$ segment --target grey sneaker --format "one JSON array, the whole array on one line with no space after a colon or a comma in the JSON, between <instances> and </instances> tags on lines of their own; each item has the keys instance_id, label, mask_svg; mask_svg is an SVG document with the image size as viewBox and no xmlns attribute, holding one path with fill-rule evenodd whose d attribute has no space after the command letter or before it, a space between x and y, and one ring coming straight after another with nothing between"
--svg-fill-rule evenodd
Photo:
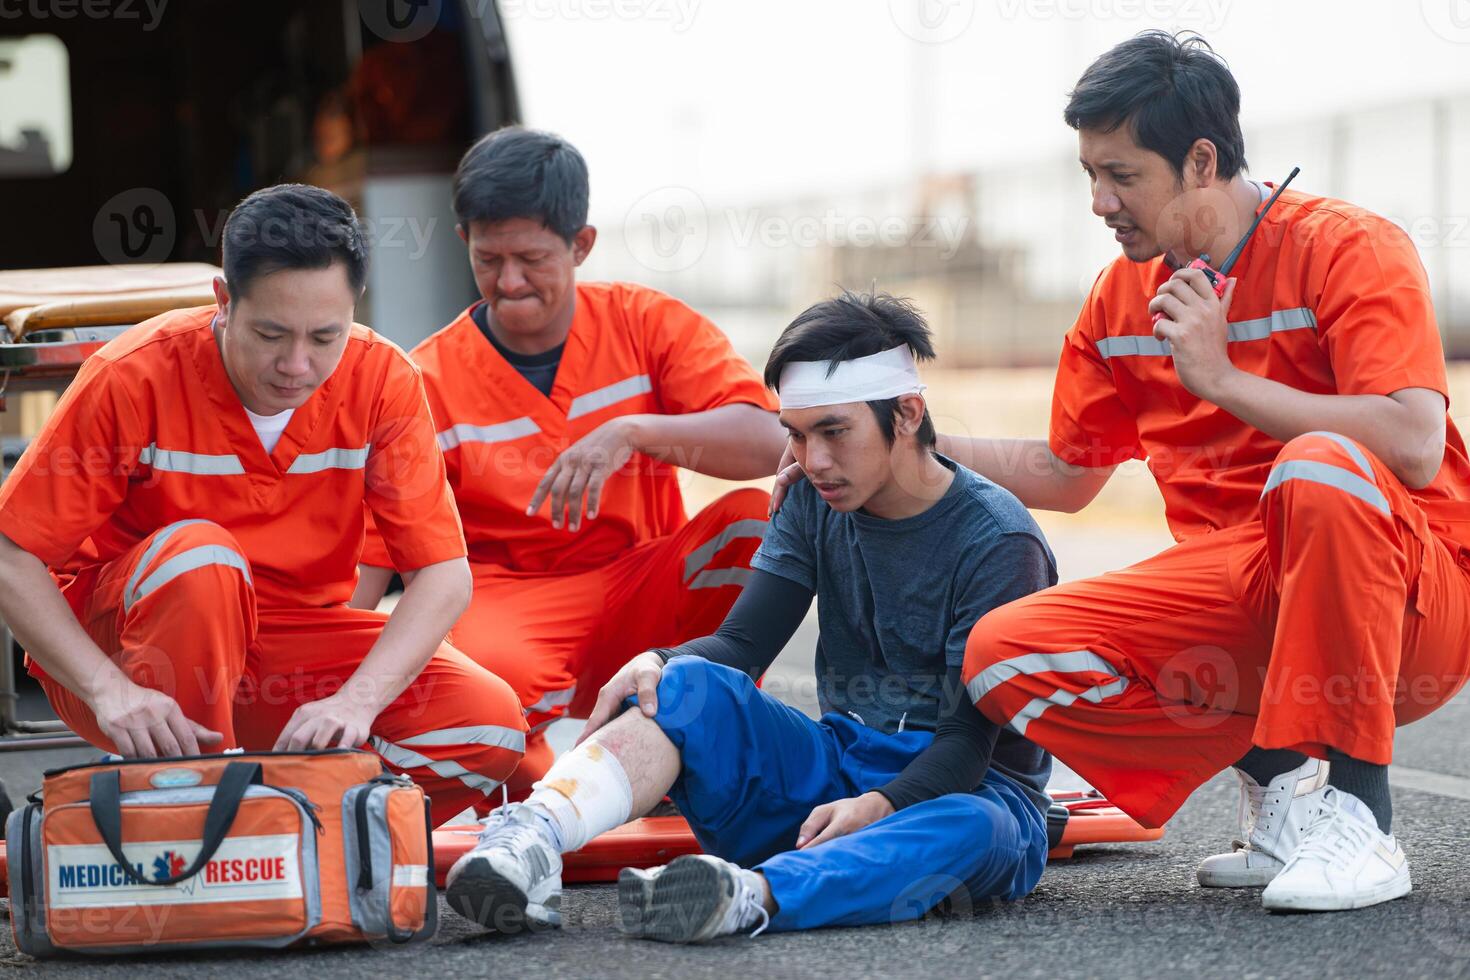
<instances>
[{"instance_id":1,"label":"grey sneaker","mask_svg":"<svg viewBox=\"0 0 1470 980\"><path fill-rule=\"evenodd\" d=\"M761 904L762 887L759 874L710 855L685 855L667 865L644 872L626 868L619 877L619 903L624 930L633 935L664 942L693 943L749 931L753 937L769 926L769 916Z\"/></svg>"},{"instance_id":2,"label":"grey sneaker","mask_svg":"<svg viewBox=\"0 0 1470 980\"><path fill-rule=\"evenodd\" d=\"M447 902L456 912L491 930L507 934L518 933L529 927L559 927L562 859L538 816L523 804L514 804L496 809L484 821L477 845L454 863L447 876Z\"/></svg>"}]
</instances>

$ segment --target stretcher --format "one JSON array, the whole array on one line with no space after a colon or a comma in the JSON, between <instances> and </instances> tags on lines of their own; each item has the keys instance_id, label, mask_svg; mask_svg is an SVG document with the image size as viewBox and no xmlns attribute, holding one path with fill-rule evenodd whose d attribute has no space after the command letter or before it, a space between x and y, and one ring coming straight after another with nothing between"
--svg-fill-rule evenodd
<instances>
[{"instance_id":1,"label":"stretcher","mask_svg":"<svg viewBox=\"0 0 1470 980\"><path fill-rule=\"evenodd\" d=\"M628 867L647 868L665 864L679 856L701 852L699 846L683 816L653 816L634 820L589 842L583 849L564 856L563 880L568 883L615 882L620 869ZM1103 843L1154 841L1163 837L1164 828L1145 828L1093 790L1053 793L1054 804L1049 818L1050 860L1072 858L1075 847ZM440 827L434 834L434 856L438 883L443 887L448 870L456 860L475 845L480 828L476 824Z\"/></svg>"}]
</instances>

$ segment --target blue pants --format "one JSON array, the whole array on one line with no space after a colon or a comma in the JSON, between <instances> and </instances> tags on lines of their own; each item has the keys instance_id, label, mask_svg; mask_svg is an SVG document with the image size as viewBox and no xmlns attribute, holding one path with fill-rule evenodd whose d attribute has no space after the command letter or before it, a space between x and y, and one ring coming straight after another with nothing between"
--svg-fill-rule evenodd
<instances>
[{"instance_id":1,"label":"blue pants","mask_svg":"<svg viewBox=\"0 0 1470 980\"><path fill-rule=\"evenodd\" d=\"M805 850L792 851L800 824L821 804L857 796L886 784L933 741L931 733L914 731L888 735L833 713L816 722L759 690L746 674L692 656L670 661L659 684L657 722L681 753L682 771L670 793L705 851L764 873L779 908L770 926L774 930L885 923L920 918L952 892L968 893L969 900L1022 898L1032 890L1044 869L1048 849L1045 818L1015 782L992 770L975 792L945 796L908 807L854 833Z\"/></svg>"}]
</instances>

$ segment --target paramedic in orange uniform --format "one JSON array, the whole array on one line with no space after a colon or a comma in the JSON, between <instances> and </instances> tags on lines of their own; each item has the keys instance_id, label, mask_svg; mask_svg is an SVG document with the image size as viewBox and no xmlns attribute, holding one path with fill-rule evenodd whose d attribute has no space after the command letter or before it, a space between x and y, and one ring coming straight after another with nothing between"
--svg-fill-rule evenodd
<instances>
[{"instance_id":1,"label":"paramedic in orange uniform","mask_svg":"<svg viewBox=\"0 0 1470 980\"><path fill-rule=\"evenodd\" d=\"M169 312L130 329L90 357L0 492L0 611L30 654L30 666L60 717L94 745L130 757L173 756L233 748L286 749L367 746L432 794L437 822L483 799L513 770L524 748L524 720L509 685L441 641L469 599L471 585L462 530L444 476L419 373L400 349L351 320L366 272L366 247L356 217L343 200L315 187L284 185L254 193L233 210L223 232L223 277L215 280L217 306ZM349 608L368 510L399 568L415 570L393 616Z\"/></svg>"},{"instance_id":2,"label":"paramedic in orange uniform","mask_svg":"<svg viewBox=\"0 0 1470 980\"><path fill-rule=\"evenodd\" d=\"M574 146L549 133L510 127L486 136L467 152L456 175L453 201L483 300L415 348L469 547L475 595L451 635L456 647L512 684L532 725L526 757L511 784L512 796L522 796L552 762L541 731L563 713L585 717L610 674L640 652L707 634L721 623L749 574L749 564L767 525L768 495L754 487L731 492L687 519L677 479L678 467L725 479L753 479L774 473L785 443L772 394L712 323L670 296L632 283L576 283L576 271L595 243L596 230L587 224L588 180L585 162ZM370 535L356 606L375 606L388 579L389 557Z\"/></svg>"},{"instance_id":3,"label":"paramedic in orange uniform","mask_svg":"<svg viewBox=\"0 0 1470 980\"><path fill-rule=\"evenodd\" d=\"M1421 718L1448 701L1465 682L1470 651L1470 469L1463 440L1447 417L1446 370L1425 272L1408 237L1385 219L1342 201L1288 188L1265 216L1218 299L1200 270L1179 269L1203 253L1223 261L1273 189L1246 178L1237 84L1204 42L1148 32L1107 52L1083 74L1066 110L1091 187L1093 211L1113 230L1124 254L1101 272L1062 348L1048 440L940 439L940 449L1014 491L1027 506L1075 512L1091 501L1120 462L1144 458L1157 482L1177 545L1136 566L1041 592L991 612L970 632L963 677L982 712L1042 745L1145 825L1162 826L1195 788L1232 763L1241 779L1244 822L1235 849L1206 859L1197 873L1202 886L1262 886L1266 909L1334 910L1366 906L1404 895L1411 887L1405 854L1392 834L1387 774L1396 726Z\"/></svg>"}]
</instances>

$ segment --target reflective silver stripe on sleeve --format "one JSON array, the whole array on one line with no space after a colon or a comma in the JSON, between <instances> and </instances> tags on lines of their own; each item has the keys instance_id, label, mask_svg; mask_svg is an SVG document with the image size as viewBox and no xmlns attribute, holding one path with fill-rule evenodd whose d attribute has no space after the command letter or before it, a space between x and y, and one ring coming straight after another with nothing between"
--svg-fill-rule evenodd
<instances>
[{"instance_id":1,"label":"reflective silver stripe on sleeve","mask_svg":"<svg viewBox=\"0 0 1470 980\"><path fill-rule=\"evenodd\" d=\"M1095 341L1100 356L1104 359L1122 356L1167 356L1171 354L1171 346L1168 341L1159 340L1151 336L1129 336L1106 337Z\"/></svg>"},{"instance_id":2,"label":"reflective silver stripe on sleeve","mask_svg":"<svg viewBox=\"0 0 1470 980\"><path fill-rule=\"evenodd\" d=\"M139 464L151 466L156 470L203 475L243 475L245 471L238 457L233 454L210 455L193 453L177 450L159 449L154 442L140 450Z\"/></svg>"},{"instance_id":3,"label":"reflective silver stripe on sleeve","mask_svg":"<svg viewBox=\"0 0 1470 980\"><path fill-rule=\"evenodd\" d=\"M1318 323L1311 308L1300 307L1275 311L1268 316L1252 320L1232 322L1227 325L1227 343L1256 341L1267 338L1272 334L1301 329L1316 329ZM1125 356L1169 356L1173 351L1168 341L1155 339L1152 335L1128 335L1101 338L1095 342L1102 359Z\"/></svg>"},{"instance_id":4,"label":"reflective silver stripe on sleeve","mask_svg":"<svg viewBox=\"0 0 1470 980\"><path fill-rule=\"evenodd\" d=\"M158 588L184 573L211 565L233 567L242 572L248 584L253 584L248 563L241 555L221 545L203 545L183 552L163 562L155 571L136 586L134 592L124 594L124 611L129 611L135 603Z\"/></svg>"},{"instance_id":5,"label":"reflective silver stripe on sleeve","mask_svg":"<svg viewBox=\"0 0 1470 980\"><path fill-rule=\"evenodd\" d=\"M371 449L370 444L361 448L332 448L322 452L300 455L295 459L287 470L288 474L299 475L319 473L331 469L358 470L364 468Z\"/></svg>"},{"instance_id":6,"label":"reflective silver stripe on sleeve","mask_svg":"<svg viewBox=\"0 0 1470 980\"><path fill-rule=\"evenodd\" d=\"M495 443L509 441L540 432L539 426L529 417L523 417L492 425L480 426L463 423L454 425L437 433L436 439L442 452L458 447L463 443Z\"/></svg>"},{"instance_id":7,"label":"reflective silver stripe on sleeve","mask_svg":"<svg viewBox=\"0 0 1470 980\"><path fill-rule=\"evenodd\" d=\"M743 519L731 523L715 536L692 551L686 558L684 576L686 582L713 559L717 553L732 541L741 538L751 538L762 539L769 525L768 521L760 519Z\"/></svg>"},{"instance_id":8,"label":"reflective silver stripe on sleeve","mask_svg":"<svg viewBox=\"0 0 1470 980\"><path fill-rule=\"evenodd\" d=\"M567 416L569 420L603 409L621 401L652 391L651 378L646 374L631 377L599 389L586 393L575 398L570 405Z\"/></svg>"},{"instance_id":9,"label":"reflective silver stripe on sleeve","mask_svg":"<svg viewBox=\"0 0 1470 980\"><path fill-rule=\"evenodd\" d=\"M499 786L500 782L482 774L473 772L456 762L445 760L435 760L376 736L370 736L369 745L389 763L401 769L426 768L444 778L453 778L487 796ZM524 735L520 740L520 751L524 751ZM509 749L515 746L501 746Z\"/></svg>"},{"instance_id":10,"label":"reflective silver stripe on sleeve","mask_svg":"<svg viewBox=\"0 0 1470 980\"><path fill-rule=\"evenodd\" d=\"M733 584L743 587L747 584L752 574L750 568L740 567L732 567L721 569L707 569L699 573L687 586L691 590L696 589L713 588Z\"/></svg>"},{"instance_id":11,"label":"reflective silver stripe on sleeve","mask_svg":"<svg viewBox=\"0 0 1470 980\"><path fill-rule=\"evenodd\" d=\"M1337 443L1349 454L1368 480L1376 482L1373 471L1368 461L1358 446L1348 438L1337 433L1326 431L1313 431L1306 435L1323 437Z\"/></svg>"},{"instance_id":12,"label":"reflective silver stripe on sleeve","mask_svg":"<svg viewBox=\"0 0 1470 980\"><path fill-rule=\"evenodd\" d=\"M185 519L166 526L155 533L151 542L139 560L127 582L123 592L125 607L131 606L130 596L134 602L137 597L133 594L147 567L173 533L180 528L188 525L209 523L203 519Z\"/></svg>"},{"instance_id":13,"label":"reflective silver stripe on sleeve","mask_svg":"<svg viewBox=\"0 0 1470 980\"><path fill-rule=\"evenodd\" d=\"M966 687L971 699L977 704L995 688L1017 676L1047 673L1100 673L1115 677L1119 676L1113 665L1092 651L1081 650L1061 653L1031 653L1001 661L990 665L970 680Z\"/></svg>"},{"instance_id":14,"label":"reflective silver stripe on sleeve","mask_svg":"<svg viewBox=\"0 0 1470 980\"><path fill-rule=\"evenodd\" d=\"M538 701L525 709L526 714L544 712L568 705L574 700L578 685L574 684L567 688L545 692Z\"/></svg>"},{"instance_id":15,"label":"reflective silver stripe on sleeve","mask_svg":"<svg viewBox=\"0 0 1470 980\"><path fill-rule=\"evenodd\" d=\"M1304 460L1289 460L1275 466L1268 477L1262 496L1290 480L1303 480L1329 486L1347 493L1372 505L1387 515L1391 513L1388 501L1377 485L1344 468L1329 464Z\"/></svg>"}]
</instances>

